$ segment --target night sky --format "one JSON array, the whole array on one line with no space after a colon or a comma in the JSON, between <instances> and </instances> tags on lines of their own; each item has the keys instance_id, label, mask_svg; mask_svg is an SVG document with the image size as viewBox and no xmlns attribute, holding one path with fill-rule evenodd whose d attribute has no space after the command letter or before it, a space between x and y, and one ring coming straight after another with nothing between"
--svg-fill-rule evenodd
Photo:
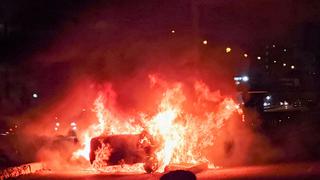
<instances>
[{"instance_id":1,"label":"night sky","mask_svg":"<svg viewBox=\"0 0 320 180\"><path fill-rule=\"evenodd\" d=\"M192 33L195 14L191 9L190 1L177 0L171 1L149 1L145 0L137 1L124 0L118 1L75 1L40 1L42 0L30 1L4 0L0 2L0 23L8 23L10 34L9 39L1 38L1 53L2 57L11 56L1 60L3 62L8 62L14 59L21 62L21 55L25 58L24 54L31 55L34 51L38 51L49 46L51 41L55 39L57 35L67 27L80 25L85 27L86 20L90 19L90 21L102 15L105 21L109 23L116 24L116 28L125 29L134 29L138 31L143 31L157 37L157 33L173 28L180 32L187 33ZM275 1L277 0L259 0L261 1L249 0L236 1L228 0L217 0L213 1L205 0L197 1L199 23L199 35L204 36L212 41L217 45L225 43L238 44L246 48L251 48L256 45L272 41L281 41L285 40L290 41L296 37L295 33L299 33L299 29L309 23L318 23L320 19L320 2L316 0L299 1L289 0Z\"/></svg>"},{"instance_id":2,"label":"night sky","mask_svg":"<svg viewBox=\"0 0 320 180\"><path fill-rule=\"evenodd\" d=\"M129 77L141 70L141 64L147 67L163 64L174 64L179 68L181 63L188 67L195 67L194 62L183 62L184 57L178 55L189 51L193 45L202 45L202 40L208 40L210 49L204 51L204 56L211 60L209 64L205 59L202 66L213 67L212 71L224 67L230 67L227 71L215 72L217 77L232 80L234 70L237 65L224 60L216 50L222 47L222 53L225 47L230 46L241 52L254 52L268 44L277 43L288 47L297 45L306 48L312 47L312 51L320 57L317 50L320 45L319 27L320 17L320 1L314 0L301 1L289 0L238 0L200 0L196 1L176 0L169 1L151 0L144 0L136 1L128 0L94 1L90 0L78 2L74 0L62 1L50 0L46 1L38 0L33 1L3 0L0 3L0 62L5 65L9 65L11 69L16 69L21 74L16 76L27 81L32 78L39 87L35 88L45 96L52 97L63 89L69 81L73 81L73 77L83 74L93 75L95 79L102 80L123 77ZM176 35L170 34L173 29Z\"/></svg>"}]
</instances>

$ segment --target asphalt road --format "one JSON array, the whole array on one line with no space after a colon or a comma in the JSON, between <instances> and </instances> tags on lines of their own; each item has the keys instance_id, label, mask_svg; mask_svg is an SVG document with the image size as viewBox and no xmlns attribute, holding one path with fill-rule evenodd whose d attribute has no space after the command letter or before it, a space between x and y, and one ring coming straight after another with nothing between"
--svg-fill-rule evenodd
<instances>
[{"instance_id":1,"label":"asphalt road","mask_svg":"<svg viewBox=\"0 0 320 180\"><path fill-rule=\"evenodd\" d=\"M196 174L197 179L242 179L240 180L249 179L320 179L320 163L301 163L299 164L285 164L262 166L254 166L246 167L230 168L212 169L206 170ZM80 171L50 172L42 173L20 177L17 179L29 180L52 179L85 180L106 180L110 179L123 180L127 179L138 180L148 180L159 179L164 173L148 174L114 174L100 173L98 174L94 172L81 170L83 171Z\"/></svg>"}]
</instances>

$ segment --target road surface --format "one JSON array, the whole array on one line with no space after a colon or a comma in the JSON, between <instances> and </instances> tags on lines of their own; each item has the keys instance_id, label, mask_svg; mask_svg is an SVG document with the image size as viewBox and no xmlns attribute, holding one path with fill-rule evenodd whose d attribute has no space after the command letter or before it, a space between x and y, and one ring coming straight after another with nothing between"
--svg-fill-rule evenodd
<instances>
[{"instance_id":1,"label":"road surface","mask_svg":"<svg viewBox=\"0 0 320 180\"><path fill-rule=\"evenodd\" d=\"M206 170L196 174L197 179L239 179L243 180L248 179L320 179L320 163L301 163L299 164L285 164L262 166L254 166L246 167L230 168L212 169ZM148 180L159 179L164 173L146 174L119 174L97 173L96 172L81 170L83 171L48 172L29 175L20 177L19 179L26 180L55 179L82 180L106 180L110 179L121 180L129 179L136 180Z\"/></svg>"}]
</instances>

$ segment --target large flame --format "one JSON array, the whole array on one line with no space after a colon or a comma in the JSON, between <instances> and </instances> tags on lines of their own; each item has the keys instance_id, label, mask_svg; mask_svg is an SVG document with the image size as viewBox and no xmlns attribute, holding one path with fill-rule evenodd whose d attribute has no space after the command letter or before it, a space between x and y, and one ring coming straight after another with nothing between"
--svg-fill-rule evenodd
<instances>
[{"instance_id":1,"label":"large flame","mask_svg":"<svg viewBox=\"0 0 320 180\"><path fill-rule=\"evenodd\" d=\"M124 118L117 113L113 106L114 92L109 85L106 92L100 92L94 104L96 114L98 121L96 124L92 124L81 136L81 141L84 147L73 153L75 158L83 157L89 160L90 142L91 138L102 135L125 134L138 134L144 131L148 131L158 145L155 151L156 157L159 163L159 167L157 171L162 172L167 165L183 163L194 164L206 162L210 163L204 152L205 149L214 145L215 138L218 134L219 130L227 120L231 119L233 114L242 114L242 111L232 98L222 96L219 91L212 92L206 84L197 80L192 88L192 98L184 92L184 85L182 82L168 83L154 75L150 75L149 78L152 85L159 84L163 90L162 99L158 101L158 107L154 113L139 113L138 118L137 115ZM129 171L143 171L142 164L126 165L121 167L122 170ZM107 171L115 171L114 167L110 167ZM119 167L115 169L119 172Z\"/></svg>"}]
</instances>

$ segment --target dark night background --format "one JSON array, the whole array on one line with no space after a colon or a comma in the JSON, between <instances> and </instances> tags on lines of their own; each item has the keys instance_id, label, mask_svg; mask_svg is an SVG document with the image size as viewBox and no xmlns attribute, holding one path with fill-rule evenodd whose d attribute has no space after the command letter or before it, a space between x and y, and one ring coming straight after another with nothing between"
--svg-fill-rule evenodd
<instances>
[{"instance_id":1,"label":"dark night background","mask_svg":"<svg viewBox=\"0 0 320 180\"><path fill-rule=\"evenodd\" d=\"M165 1L161 0L111 0L107 1L89 0L82 1L70 0L34 0L30 1L16 0L0 0L0 133L5 132L16 123L13 117L19 116L34 107L45 106L59 99L57 93L66 94L65 86L75 79L76 74L88 74L98 80L109 80L114 81L126 79L137 72L141 64L152 67L164 63L171 64L170 59L163 62L138 60L144 54L160 54L163 46L177 54L184 49L197 49L200 65L193 62L181 63L185 66L205 66L217 56L224 60L216 60L215 64L231 68L222 72L214 72L212 78L220 77L230 84L234 76L248 75L250 79L249 83L238 86L238 92L249 98L244 100L244 107L259 112L262 120L259 125L252 124L256 130L269 137L272 145L283 149L288 156L282 156L273 162L302 161L310 161L319 160L320 125L318 121L320 105L320 50L320 0L200 0L196 1L178 0ZM269 93L280 101L285 97L294 104L301 104L301 110L284 111L280 108L265 109L263 100ZM101 60L104 51L117 60L105 62ZM232 47L232 52L230 56L225 55L225 47ZM266 94L254 94L253 91L264 91ZM291 153L286 152L287 149L300 149ZM204 47L202 40L208 40L208 45ZM243 57L244 53L248 54L247 60ZM174 29L175 39L171 36ZM306 136L297 139L302 134ZM305 149L300 151L302 145ZM111 52L116 48L116 53ZM282 70L285 66L289 69Z\"/></svg>"}]
</instances>

